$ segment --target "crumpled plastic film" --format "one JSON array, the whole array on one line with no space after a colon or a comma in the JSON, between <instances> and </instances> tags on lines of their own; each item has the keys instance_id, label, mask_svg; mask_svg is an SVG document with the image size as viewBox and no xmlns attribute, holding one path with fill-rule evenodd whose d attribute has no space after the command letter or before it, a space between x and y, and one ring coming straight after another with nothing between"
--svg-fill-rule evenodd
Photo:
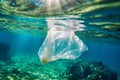
<instances>
[{"instance_id":1,"label":"crumpled plastic film","mask_svg":"<svg viewBox=\"0 0 120 80\"><path fill-rule=\"evenodd\" d=\"M40 49L39 48L39 52L38 52L41 62L45 63L56 60L61 59L75 59L79 57L81 57L79 56L83 53L81 52L88 50L87 46L83 43L83 41L76 36L74 32L76 30L68 29L71 27L66 27L65 24L63 26L63 23L65 23L67 22L56 20L49 20L47 21L48 23L48 28L49 28L47 36ZM58 25L55 24L58 23L60 22L60 24ZM70 22L71 23L72 25L72 22ZM68 24L71 25L68 23L66 24Z\"/></svg>"}]
</instances>

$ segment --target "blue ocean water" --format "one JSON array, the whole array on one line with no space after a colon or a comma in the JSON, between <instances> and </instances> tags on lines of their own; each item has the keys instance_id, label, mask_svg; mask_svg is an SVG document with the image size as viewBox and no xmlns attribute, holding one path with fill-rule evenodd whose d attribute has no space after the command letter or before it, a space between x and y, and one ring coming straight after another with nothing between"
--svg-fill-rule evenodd
<instances>
[{"instance_id":1,"label":"blue ocean water","mask_svg":"<svg viewBox=\"0 0 120 80\"><path fill-rule=\"evenodd\" d=\"M101 61L115 71L119 73L120 71L119 67L120 65L119 59L120 57L119 58L120 54L120 47L118 42L118 44L108 43L95 42L89 43L91 42L86 42L88 47L89 47L89 51L84 53L81 57L83 59L90 61Z\"/></svg>"},{"instance_id":2,"label":"blue ocean water","mask_svg":"<svg viewBox=\"0 0 120 80\"><path fill-rule=\"evenodd\" d=\"M120 72L120 68L119 70L120 64L119 60L120 52L120 45L119 40L114 40L114 39L110 41L112 42L103 42L99 41L91 42L89 40L84 43L88 46L89 50L83 53L81 57L79 58L84 59L90 61L101 61L105 64L109 66L114 70L118 72ZM46 36L32 35L25 33L21 33L17 34L10 32L2 31L0 32L1 40L0 38L0 43L4 43L10 45L11 47L11 54L14 55L23 54L24 52L24 55L37 55L38 50L44 40Z\"/></svg>"},{"instance_id":3,"label":"blue ocean water","mask_svg":"<svg viewBox=\"0 0 120 80\"><path fill-rule=\"evenodd\" d=\"M79 59L81 60L85 60L90 62L93 61L99 61L104 62L102 63L108 66L108 67L119 74L120 74L120 60L119 62L120 56L120 11L120 7L116 7L114 8L104 9L100 9L86 13L82 14L84 15L76 14L72 15L73 16L78 16L76 17L78 18L74 17L71 18L71 15L68 15L70 17L62 16L58 18L64 22L64 20L69 20L80 21L79 23L85 26L83 31L77 31L76 34L87 46L88 47L88 51L83 52ZM15 15L7 14L3 12L5 11L0 10L0 44L6 44L11 47L10 48L9 53L10 57L19 56L23 55L24 56L37 56L38 58L38 51L40 47L43 43L46 37L47 33L47 26L48 28L47 22L47 18L30 17ZM53 15L52 18L54 18Z\"/></svg>"}]
</instances>

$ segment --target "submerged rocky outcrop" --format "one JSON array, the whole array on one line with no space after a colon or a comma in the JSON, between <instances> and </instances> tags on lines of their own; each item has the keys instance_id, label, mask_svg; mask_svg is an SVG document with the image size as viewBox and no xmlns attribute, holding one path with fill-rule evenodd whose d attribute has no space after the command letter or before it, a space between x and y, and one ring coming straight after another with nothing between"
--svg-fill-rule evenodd
<instances>
[{"instance_id":1,"label":"submerged rocky outcrop","mask_svg":"<svg viewBox=\"0 0 120 80\"><path fill-rule=\"evenodd\" d=\"M117 80L118 74L111 70L101 62L89 62L89 63L85 61L81 61L77 62L73 64L69 67L68 68L66 72L66 74L68 78L68 80Z\"/></svg>"}]
</instances>

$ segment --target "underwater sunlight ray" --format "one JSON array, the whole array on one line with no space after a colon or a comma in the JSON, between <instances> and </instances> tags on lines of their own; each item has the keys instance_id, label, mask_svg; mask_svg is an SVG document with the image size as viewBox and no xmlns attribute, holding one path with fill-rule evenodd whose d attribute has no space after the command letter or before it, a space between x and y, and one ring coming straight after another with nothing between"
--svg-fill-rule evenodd
<instances>
[{"instance_id":1,"label":"underwater sunlight ray","mask_svg":"<svg viewBox=\"0 0 120 80\"><path fill-rule=\"evenodd\" d=\"M55 14L65 12L63 11L69 8L75 6L73 5L77 5L81 3L87 1L85 0L80 0L82 1L76 0L39 0L43 5L45 8L47 14Z\"/></svg>"}]
</instances>

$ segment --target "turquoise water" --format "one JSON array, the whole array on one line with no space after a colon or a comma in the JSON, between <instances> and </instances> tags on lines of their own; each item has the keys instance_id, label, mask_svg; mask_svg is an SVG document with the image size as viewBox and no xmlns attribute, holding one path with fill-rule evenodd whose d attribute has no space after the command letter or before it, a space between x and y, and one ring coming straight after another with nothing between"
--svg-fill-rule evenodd
<instances>
[{"instance_id":1,"label":"turquoise water","mask_svg":"<svg viewBox=\"0 0 120 80\"><path fill-rule=\"evenodd\" d=\"M47 22L48 18L52 23L54 18L55 19L59 21L63 21L59 24L58 22L54 25L69 27L70 23L75 23L73 28L72 26L72 30L76 30L75 34L84 42L88 48L88 51L83 52L82 54L77 60L84 60L88 62L94 61L96 62L100 61L101 62L109 68L120 75L120 60L119 62L120 54L120 6L116 3L120 3L119 1L111 1L111 2L108 0L108 3L107 1L98 3L92 3L85 6L84 5L76 8L72 10L67 14L63 15L47 17L35 17L17 14L13 12L13 13L0 9L0 47L2 47L3 51L1 49L0 55L4 57L0 57L0 65L2 65L0 68L0 79L2 80L6 80L5 76L7 75L7 79L10 80L40 80L69 80L69 79L65 77L61 77L59 76L65 72L67 67L71 65L72 62L77 61L75 60L59 60L51 62L47 64L43 64L39 61L38 52L39 49L43 43L47 35L48 31L48 26ZM10 46L8 52L5 52L6 47L4 51L3 46L4 45ZM97 6L98 8L92 10L90 7L91 7ZM18 74L16 70L14 73L14 69L18 69ZM3 75L3 72L1 72L5 70L5 75ZM6 53L6 55L3 55L3 53ZM80 28L78 27L76 26L80 26ZM11 70L13 70L13 74L12 72ZM89 80L93 80L95 79L91 79ZM88 10L91 9L90 11ZM10 61L9 59L10 56ZM104 80L106 79L101 79Z\"/></svg>"}]
</instances>

